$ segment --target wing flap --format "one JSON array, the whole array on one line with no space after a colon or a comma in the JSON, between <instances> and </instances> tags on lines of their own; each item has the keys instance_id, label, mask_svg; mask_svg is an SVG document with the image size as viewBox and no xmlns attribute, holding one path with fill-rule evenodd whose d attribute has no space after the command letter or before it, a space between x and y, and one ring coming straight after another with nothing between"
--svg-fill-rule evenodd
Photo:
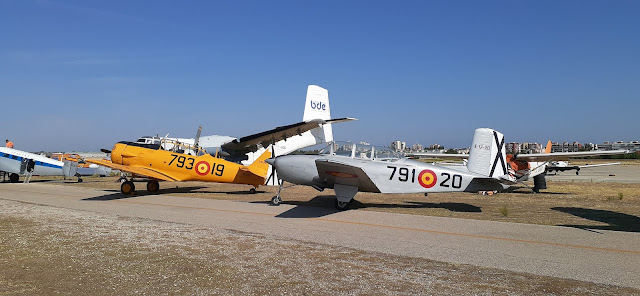
<instances>
[{"instance_id":1,"label":"wing flap","mask_svg":"<svg viewBox=\"0 0 640 296\"><path fill-rule=\"evenodd\" d=\"M100 165L114 169L132 173L138 175L160 180L169 181L180 181L175 178L161 172L151 169L142 167L138 167L128 166L116 164L106 160L86 160L86 162Z\"/></svg>"},{"instance_id":2,"label":"wing flap","mask_svg":"<svg viewBox=\"0 0 640 296\"><path fill-rule=\"evenodd\" d=\"M381 192L368 175L360 168L358 167L326 159L316 160L316 166L320 179L326 180L330 183L352 186L357 186L361 191L377 192Z\"/></svg>"}]
</instances>

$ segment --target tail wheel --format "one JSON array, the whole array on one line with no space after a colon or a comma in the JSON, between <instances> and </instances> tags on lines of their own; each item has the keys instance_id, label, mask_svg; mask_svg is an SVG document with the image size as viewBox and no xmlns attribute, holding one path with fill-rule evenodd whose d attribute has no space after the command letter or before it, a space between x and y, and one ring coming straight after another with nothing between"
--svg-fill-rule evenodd
<instances>
[{"instance_id":1,"label":"tail wheel","mask_svg":"<svg viewBox=\"0 0 640 296\"><path fill-rule=\"evenodd\" d=\"M13 183L17 183L19 180L19 175L14 173L12 173L9 177L10 182Z\"/></svg>"},{"instance_id":2,"label":"tail wheel","mask_svg":"<svg viewBox=\"0 0 640 296\"><path fill-rule=\"evenodd\" d=\"M135 186L133 182L131 181L126 181L121 184L121 192L126 195L131 195L135 190Z\"/></svg>"},{"instance_id":3,"label":"tail wheel","mask_svg":"<svg viewBox=\"0 0 640 296\"><path fill-rule=\"evenodd\" d=\"M159 190L159 182L155 180L152 180L147 182L147 191L151 193L157 193Z\"/></svg>"},{"instance_id":4,"label":"tail wheel","mask_svg":"<svg viewBox=\"0 0 640 296\"><path fill-rule=\"evenodd\" d=\"M251 188L249 191L250 194L255 194L256 193L256 189L255 188Z\"/></svg>"},{"instance_id":5,"label":"tail wheel","mask_svg":"<svg viewBox=\"0 0 640 296\"><path fill-rule=\"evenodd\" d=\"M336 201L335 205L336 209L337 209L341 211L347 210L349 209L349 205L352 203L353 199L348 202L340 201L336 199Z\"/></svg>"}]
</instances>

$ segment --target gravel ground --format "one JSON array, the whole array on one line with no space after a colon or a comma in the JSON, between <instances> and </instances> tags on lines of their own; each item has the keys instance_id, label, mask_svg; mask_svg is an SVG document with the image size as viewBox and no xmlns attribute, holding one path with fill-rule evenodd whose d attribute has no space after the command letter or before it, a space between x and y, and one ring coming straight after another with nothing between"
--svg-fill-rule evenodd
<instances>
[{"instance_id":1,"label":"gravel ground","mask_svg":"<svg viewBox=\"0 0 640 296\"><path fill-rule=\"evenodd\" d=\"M219 294L246 295L325 295L329 294L352 295L580 295L588 294L609 295L639 295L640 290L609 286L464 265L444 263L417 258L394 256L320 244L280 240L255 234L143 219L136 219L4 200L0 201L0 295L103 294L111 295L134 294L162 294L185 295Z\"/></svg>"}]
</instances>

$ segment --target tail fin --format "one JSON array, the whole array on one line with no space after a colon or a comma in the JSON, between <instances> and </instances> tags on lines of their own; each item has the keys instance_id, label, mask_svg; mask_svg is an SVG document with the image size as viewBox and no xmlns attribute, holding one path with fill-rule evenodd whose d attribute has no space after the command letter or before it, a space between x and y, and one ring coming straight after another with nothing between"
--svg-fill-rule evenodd
<instances>
[{"instance_id":1,"label":"tail fin","mask_svg":"<svg viewBox=\"0 0 640 296\"><path fill-rule=\"evenodd\" d=\"M470 149L467 167L471 172L494 178L496 178L508 174L505 150L504 135L494 130L487 128L480 128L475 130L473 141Z\"/></svg>"},{"instance_id":2,"label":"tail fin","mask_svg":"<svg viewBox=\"0 0 640 296\"><path fill-rule=\"evenodd\" d=\"M551 140L549 140L545 149L544 153L551 153L552 148L552 144Z\"/></svg>"},{"instance_id":3,"label":"tail fin","mask_svg":"<svg viewBox=\"0 0 640 296\"><path fill-rule=\"evenodd\" d=\"M261 177L266 178L269 169L269 165L265 160L271 157L272 153L271 152L271 145L270 145L261 156L257 159L250 165L246 167L247 170L253 174Z\"/></svg>"},{"instance_id":4,"label":"tail fin","mask_svg":"<svg viewBox=\"0 0 640 296\"><path fill-rule=\"evenodd\" d=\"M328 93L327 89L325 89L316 85L308 85L305 107L303 117L303 121L307 122L314 119L330 120L331 118ZM319 128L312 130L312 134L318 139L317 142L321 143L333 141L333 137L331 124L326 124Z\"/></svg>"}]
</instances>

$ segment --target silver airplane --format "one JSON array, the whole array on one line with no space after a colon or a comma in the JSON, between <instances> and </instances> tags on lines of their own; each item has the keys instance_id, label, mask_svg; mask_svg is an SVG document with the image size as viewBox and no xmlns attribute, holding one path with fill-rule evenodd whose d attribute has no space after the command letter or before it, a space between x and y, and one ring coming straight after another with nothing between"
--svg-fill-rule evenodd
<instances>
[{"instance_id":1,"label":"silver airplane","mask_svg":"<svg viewBox=\"0 0 640 296\"><path fill-rule=\"evenodd\" d=\"M295 184L310 186L320 191L329 188L334 189L336 196L336 209L347 210L357 192L392 193L476 192L483 191L500 191L515 183L515 177L509 174L506 158L503 134L488 128L476 129L466 166L454 167L446 167L403 158L392 160L381 160L374 157L366 158L355 158L355 145L350 156L337 155L332 151L326 155L286 155L266 160L273 165L281 182L277 195L271 199L271 205L279 205L282 201L281 197L284 181Z\"/></svg>"}]
</instances>

